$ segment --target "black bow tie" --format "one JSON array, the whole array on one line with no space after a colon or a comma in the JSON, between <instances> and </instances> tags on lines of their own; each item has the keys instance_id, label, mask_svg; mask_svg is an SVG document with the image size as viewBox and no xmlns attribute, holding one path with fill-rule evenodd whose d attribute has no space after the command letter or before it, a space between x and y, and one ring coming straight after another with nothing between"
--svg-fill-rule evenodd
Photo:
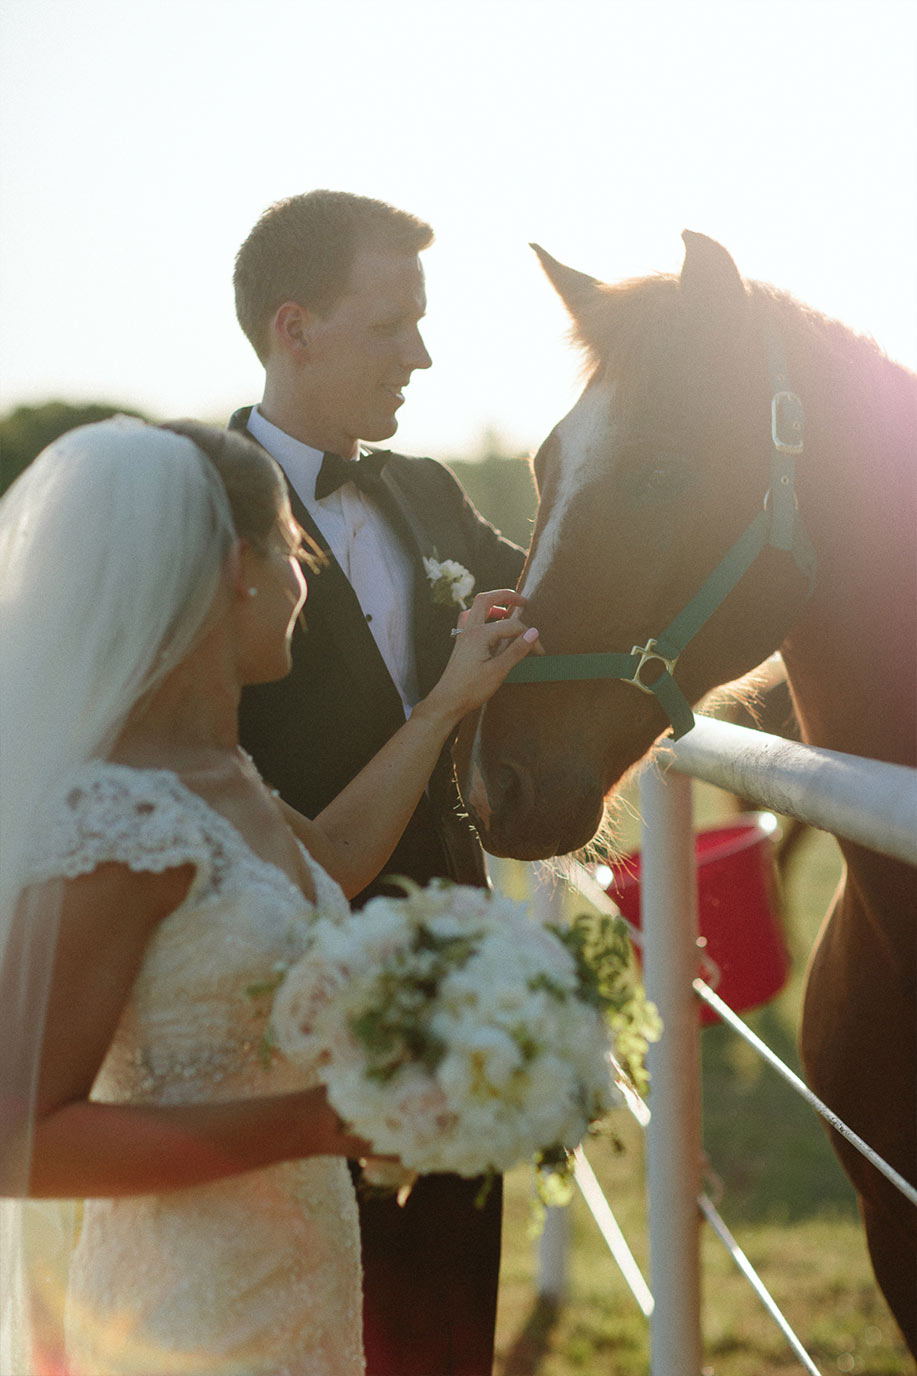
<instances>
[{"instance_id":1,"label":"black bow tie","mask_svg":"<svg viewBox=\"0 0 917 1376\"><path fill-rule=\"evenodd\" d=\"M335 453L325 452L315 485L315 498L320 499L326 497L348 482L353 482L363 491L371 493L378 488L381 471L388 457L387 451L367 453L358 459L347 460Z\"/></svg>"}]
</instances>

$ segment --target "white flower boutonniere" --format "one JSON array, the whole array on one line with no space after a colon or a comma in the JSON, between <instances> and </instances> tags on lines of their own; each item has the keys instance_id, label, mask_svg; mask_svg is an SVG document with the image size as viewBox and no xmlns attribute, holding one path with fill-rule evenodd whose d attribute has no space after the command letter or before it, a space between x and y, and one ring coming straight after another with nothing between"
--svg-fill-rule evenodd
<instances>
[{"instance_id":1,"label":"white flower boutonniere","mask_svg":"<svg viewBox=\"0 0 917 1376\"><path fill-rule=\"evenodd\" d=\"M467 600L474 588L475 578L466 568L456 561L452 560L439 561L432 558L424 557L423 562L426 575L431 585L432 598L435 604L447 607L457 606L463 609L467 607Z\"/></svg>"}]
</instances>

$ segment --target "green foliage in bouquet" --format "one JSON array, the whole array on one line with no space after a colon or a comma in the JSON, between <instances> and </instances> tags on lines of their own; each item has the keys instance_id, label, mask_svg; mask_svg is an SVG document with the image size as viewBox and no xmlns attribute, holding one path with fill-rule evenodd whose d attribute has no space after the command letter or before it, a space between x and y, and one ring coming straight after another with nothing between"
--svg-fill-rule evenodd
<instances>
[{"instance_id":1,"label":"green foliage in bouquet","mask_svg":"<svg viewBox=\"0 0 917 1376\"><path fill-rule=\"evenodd\" d=\"M382 1083L389 1082L403 1065L415 1063L433 1072L446 1052L446 1043L433 1032L423 1015L430 1007L442 980L453 970L464 966L474 953L480 934L440 935L420 926L414 932L410 951L395 957L388 968L381 972L375 984L379 1003L349 1021L353 1036L364 1047L367 1058L367 1078Z\"/></svg>"},{"instance_id":2,"label":"green foliage in bouquet","mask_svg":"<svg viewBox=\"0 0 917 1376\"><path fill-rule=\"evenodd\" d=\"M566 927L551 924L551 928L572 954L576 963L580 998L603 1012L614 1037L615 1057L620 1069L638 1092L643 1096L649 1088L649 1077L644 1063L649 1043L658 1040L663 1028L656 1007L647 999L625 920L605 914L581 913Z\"/></svg>"}]
</instances>

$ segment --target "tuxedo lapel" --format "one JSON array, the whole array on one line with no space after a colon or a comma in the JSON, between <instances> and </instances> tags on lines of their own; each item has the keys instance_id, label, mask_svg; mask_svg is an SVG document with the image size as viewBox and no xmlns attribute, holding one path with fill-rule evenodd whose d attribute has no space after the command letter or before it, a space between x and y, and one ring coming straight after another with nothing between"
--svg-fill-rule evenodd
<instances>
[{"instance_id":1,"label":"tuxedo lapel","mask_svg":"<svg viewBox=\"0 0 917 1376\"><path fill-rule=\"evenodd\" d=\"M439 553L428 513L404 480L404 473L394 462L382 469L382 490L379 495L379 503L387 517L391 520L411 557L414 574L413 632L418 689L423 696L433 687L441 674L451 651L450 629L454 626L458 608L444 608L434 603L423 559L449 557Z\"/></svg>"},{"instance_id":2,"label":"tuxedo lapel","mask_svg":"<svg viewBox=\"0 0 917 1376\"><path fill-rule=\"evenodd\" d=\"M287 481L287 490L294 517L321 549L327 561L318 574L308 576L308 594L303 614L306 630L299 626L294 627L294 654L297 640L308 653L310 639L320 653L330 652L338 656L347 669L353 685L353 695L362 697L365 709L372 716L384 712L397 720L403 718L403 706L398 692L367 623L358 599L345 574L331 552L322 533L292 485ZM247 420L251 408L245 408L233 414L229 428L247 432ZM258 442L248 433L253 443Z\"/></svg>"},{"instance_id":3,"label":"tuxedo lapel","mask_svg":"<svg viewBox=\"0 0 917 1376\"><path fill-rule=\"evenodd\" d=\"M308 578L308 595L304 610L305 632L297 626L293 637L312 638L317 646L327 646L345 665L352 680L354 693L362 696L366 711L378 715L381 709L398 720L403 719L403 707L400 696L370 629L356 594L337 561L329 550L320 530L295 492L288 484L293 515L326 554L327 562L318 574Z\"/></svg>"},{"instance_id":4,"label":"tuxedo lapel","mask_svg":"<svg viewBox=\"0 0 917 1376\"><path fill-rule=\"evenodd\" d=\"M387 517L392 520L397 532L415 561L422 568L423 556L432 557L435 548L427 524L422 513L418 511L410 493L406 489L401 475L393 465L386 465L381 474L381 490L379 494L379 502Z\"/></svg>"}]
</instances>

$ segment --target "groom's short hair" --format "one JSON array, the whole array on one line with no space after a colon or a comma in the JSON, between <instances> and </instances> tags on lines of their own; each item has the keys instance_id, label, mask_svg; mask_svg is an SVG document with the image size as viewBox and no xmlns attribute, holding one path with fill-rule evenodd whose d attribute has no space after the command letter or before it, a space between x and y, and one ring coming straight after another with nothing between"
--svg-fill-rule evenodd
<instances>
[{"instance_id":1,"label":"groom's short hair","mask_svg":"<svg viewBox=\"0 0 917 1376\"><path fill-rule=\"evenodd\" d=\"M347 288L355 255L364 248L397 254L416 255L429 246L434 236L429 223L382 201L341 191L315 190L276 202L265 210L236 254L234 277L236 312L240 324L263 364L267 360L270 323L278 307L290 300L324 315L331 311Z\"/></svg>"}]
</instances>

